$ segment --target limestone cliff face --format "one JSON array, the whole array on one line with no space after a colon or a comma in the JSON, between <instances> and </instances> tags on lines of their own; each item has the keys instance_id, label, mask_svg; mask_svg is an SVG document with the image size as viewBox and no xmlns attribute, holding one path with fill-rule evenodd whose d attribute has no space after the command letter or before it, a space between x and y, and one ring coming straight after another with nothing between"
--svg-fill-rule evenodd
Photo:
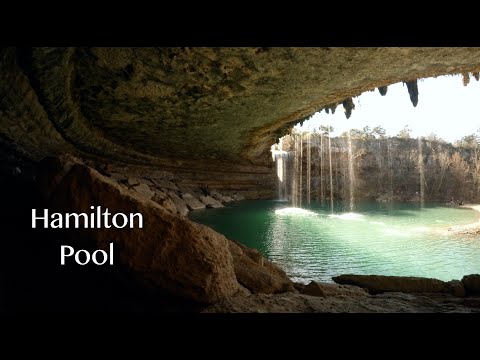
<instances>
[{"instance_id":1,"label":"limestone cliff face","mask_svg":"<svg viewBox=\"0 0 480 360\"><path fill-rule=\"evenodd\" d=\"M208 184L211 188L245 191L248 197L268 197L273 187L272 164L268 153L270 145L297 121L333 104L349 104L348 99L365 91L402 81L406 82L419 78L446 74L476 72L480 71L480 49L476 48L49 48L17 49L0 49L0 139L34 159L68 151L97 162L127 164L130 168L159 169L179 174L189 183Z\"/></svg>"},{"instance_id":2,"label":"limestone cliff face","mask_svg":"<svg viewBox=\"0 0 480 360\"><path fill-rule=\"evenodd\" d=\"M87 166L80 160L70 156L59 158L47 158L41 161L36 173L36 185L43 200L43 206L56 212L91 213L91 204L99 204L112 213L128 213L139 212L143 219L143 227L116 229L112 227L80 228L62 233L63 240L70 245L78 247L107 250L110 243L114 244L115 264L126 269L142 282L171 294L200 303L212 303L231 296L243 296L253 293L278 293L295 291L293 283L282 269L267 260L257 251L231 241L208 227L193 222L181 214L177 205L170 202L167 195L161 189L167 186L178 188L175 184L153 178L149 180L138 178L121 179L122 175L117 173L106 176ZM206 206L189 193L182 195L189 208L196 203L202 207ZM215 201L211 198L209 204Z\"/></svg>"}]
</instances>

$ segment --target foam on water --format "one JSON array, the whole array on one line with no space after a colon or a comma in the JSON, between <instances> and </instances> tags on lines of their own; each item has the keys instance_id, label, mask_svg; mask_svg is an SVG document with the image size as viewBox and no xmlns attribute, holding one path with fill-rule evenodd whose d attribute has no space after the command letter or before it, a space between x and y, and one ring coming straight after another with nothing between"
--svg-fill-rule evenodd
<instances>
[{"instance_id":1,"label":"foam on water","mask_svg":"<svg viewBox=\"0 0 480 360\"><path fill-rule=\"evenodd\" d=\"M365 221L364 216L364 215L356 213L348 212L350 213L338 214L331 214L327 216L331 218L336 218L344 220Z\"/></svg>"},{"instance_id":2,"label":"foam on water","mask_svg":"<svg viewBox=\"0 0 480 360\"><path fill-rule=\"evenodd\" d=\"M279 209L275 210L275 214L278 215L299 216L317 216L318 214L312 211L301 208L289 207L287 208Z\"/></svg>"}]
</instances>

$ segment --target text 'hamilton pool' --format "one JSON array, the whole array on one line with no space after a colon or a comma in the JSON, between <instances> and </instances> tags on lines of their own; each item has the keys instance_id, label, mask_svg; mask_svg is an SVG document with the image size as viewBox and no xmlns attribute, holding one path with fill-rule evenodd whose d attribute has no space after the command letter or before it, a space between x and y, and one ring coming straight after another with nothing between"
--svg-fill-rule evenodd
<instances>
[{"instance_id":1,"label":"text 'hamilton pool'","mask_svg":"<svg viewBox=\"0 0 480 360\"><path fill-rule=\"evenodd\" d=\"M348 203L336 203L333 213L329 204L312 201L308 208L294 208L286 201L244 201L221 209L203 210L191 213L191 218L195 221L209 225L229 238L258 249L264 256L280 265L294 281L307 282L311 280L331 281L332 276L348 273L430 277L443 280L460 279L466 274L480 273L480 238L451 234L448 230L449 226L473 223L478 220L478 213L471 209L428 204L361 202L356 205L355 212L350 212Z\"/></svg>"}]
</instances>

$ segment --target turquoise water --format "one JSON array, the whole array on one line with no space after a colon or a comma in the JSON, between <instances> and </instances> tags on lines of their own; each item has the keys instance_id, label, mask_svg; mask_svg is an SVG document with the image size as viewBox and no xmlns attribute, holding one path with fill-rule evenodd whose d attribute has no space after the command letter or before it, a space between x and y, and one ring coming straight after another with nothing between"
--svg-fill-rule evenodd
<instances>
[{"instance_id":1,"label":"turquoise water","mask_svg":"<svg viewBox=\"0 0 480 360\"><path fill-rule=\"evenodd\" d=\"M479 220L479 214L471 209L429 205L421 209L417 204L401 204L367 203L357 204L355 213L345 212L340 204L332 215L329 205L312 204L309 208L299 209L291 208L289 203L276 201L242 201L221 209L194 210L190 215L191 220L210 226L227 237L259 250L269 259L281 266L294 281L307 282L311 280L330 281L332 276L346 273L433 277L443 280L460 279L467 274L480 273L480 238L448 234L447 228L453 225L468 224Z\"/></svg>"}]
</instances>

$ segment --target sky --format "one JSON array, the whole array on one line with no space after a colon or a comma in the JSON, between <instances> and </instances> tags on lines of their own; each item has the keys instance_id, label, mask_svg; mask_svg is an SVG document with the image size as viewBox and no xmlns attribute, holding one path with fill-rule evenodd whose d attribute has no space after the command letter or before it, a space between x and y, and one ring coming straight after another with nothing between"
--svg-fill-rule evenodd
<instances>
[{"instance_id":1,"label":"sky","mask_svg":"<svg viewBox=\"0 0 480 360\"><path fill-rule=\"evenodd\" d=\"M469 85L464 86L461 75L422 79L418 81L419 97L417 107L412 106L406 85L402 83L390 85L386 96L381 96L378 90L367 92L354 99L355 107L350 118L346 119L342 105L336 108L335 114L317 113L300 127L295 127L305 131L311 131L321 125L332 125L334 129L333 137L352 128L361 129L366 126L373 128L380 125L386 130L387 135L394 136L407 125L412 130L411 137L427 136L434 132L441 138L449 142L453 142L480 129L480 113L477 105L480 101L480 81L476 81L471 75Z\"/></svg>"}]
</instances>

